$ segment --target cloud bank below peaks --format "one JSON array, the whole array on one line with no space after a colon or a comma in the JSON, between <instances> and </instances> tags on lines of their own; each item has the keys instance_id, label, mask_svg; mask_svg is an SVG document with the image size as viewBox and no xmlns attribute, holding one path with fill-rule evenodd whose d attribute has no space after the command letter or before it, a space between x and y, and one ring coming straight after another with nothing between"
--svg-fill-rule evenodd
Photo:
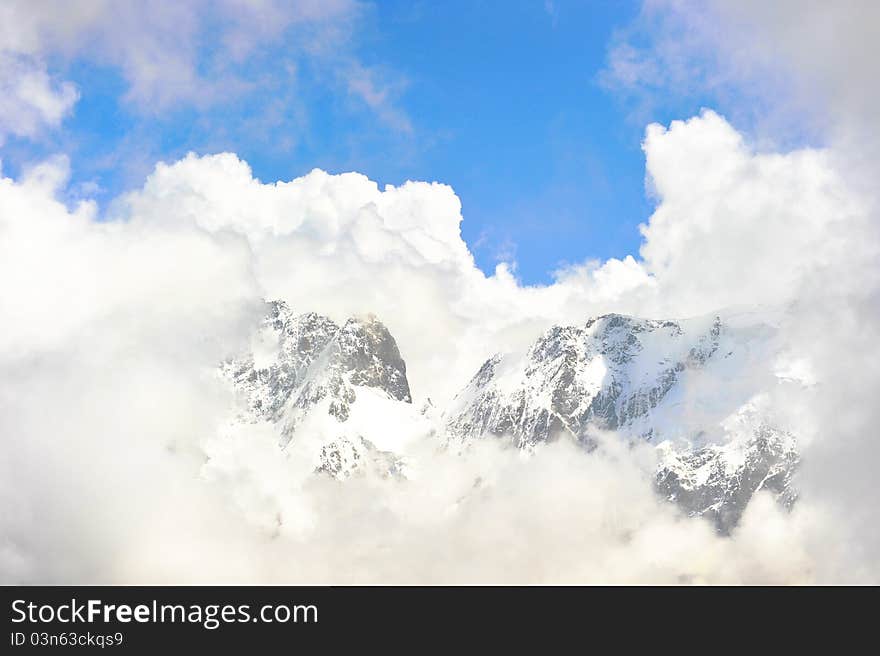
<instances>
[{"instance_id":1,"label":"cloud bank below peaks","mask_svg":"<svg viewBox=\"0 0 880 656\"><path fill-rule=\"evenodd\" d=\"M0 433L8 438L0 470L0 503L11 511L0 517L0 574L3 580L51 581L252 580L578 580L798 580L840 577L824 538L838 529L862 537L853 526L822 523L845 510L850 495L836 495L833 472L812 476L831 511L818 513L806 502L784 517L761 501L747 512L739 534L724 540L696 520L685 520L655 498L639 464L640 452L609 444L592 455L554 447L527 466L490 444L463 463L450 454L438 454L420 483L297 481L267 435L241 436L251 460L215 470L210 485L200 479L208 444L221 428L231 399L216 377L217 362L246 348L265 298L284 298L296 312L317 311L338 320L373 312L397 339L416 404L429 396L443 405L493 352L521 348L553 323L581 323L590 316L612 311L650 317L685 317L736 304L787 306L793 348L829 380L840 380L834 350L850 343L839 329L809 321L816 313L802 303L814 280L834 276L833 298L844 309L857 286L841 253L861 254L867 220L863 200L853 195L832 168L826 152L756 153L724 119L709 111L687 121L648 128L644 143L649 184L658 206L644 227L641 254L560 269L551 285L522 287L506 264L488 276L478 269L460 233L462 205L450 186L414 181L383 188L358 173L332 175L317 170L289 182L263 183L233 153L187 158L157 167L142 188L119 198L101 221L93 202L70 208L60 201L68 163L62 158L44 163L18 180L0 179L0 349ZM828 409L800 397L776 400L801 418L815 439L834 435L850 458L871 451L859 432L873 417L866 411L843 432ZM267 509L274 505L302 518L295 531L275 531ZM458 505L477 473L496 483ZM818 331L840 340L813 346ZM870 488L870 471L853 474Z\"/></svg>"}]
</instances>

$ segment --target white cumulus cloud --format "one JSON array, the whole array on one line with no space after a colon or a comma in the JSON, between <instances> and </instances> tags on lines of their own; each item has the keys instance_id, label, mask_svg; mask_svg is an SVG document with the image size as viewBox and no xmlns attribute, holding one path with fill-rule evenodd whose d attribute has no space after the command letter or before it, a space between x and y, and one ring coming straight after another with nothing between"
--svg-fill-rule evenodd
<instances>
[{"instance_id":1,"label":"white cumulus cloud","mask_svg":"<svg viewBox=\"0 0 880 656\"><path fill-rule=\"evenodd\" d=\"M873 486L870 466L848 469L846 487L812 455L830 447L846 465L870 448L864 433L875 417L865 406L845 415L840 375L876 333L873 314L857 321L868 305L851 301L865 290L849 263L870 261L864 238L869 220L866 201L845 185L825 150L759 153L719 115L707 112L687 121L648 128L643 148L657 209L647 222L640 256L584 264L559 271L552 285L523 287L503 264L491 276L480 272L460 234L463 207L447 185L419 182L381 188L361 174L330 175L318 170L289 182L264 183L234 154L189 157L157 166L142 188L116 200L110 221L98 221L92 202L69 208L57 199L69 164L61 157L34 168L19 180L0 180L0 308L0 428L7 457L0 461L0 501L11 510L0 518L0 572L5 581L237 581L802 581L874 576L875 538L852 521L847 508ZM431 396L441 404L460 388L489 354L526 344L551 323L573 323L610 310L657 317L680 317L743 302L788 307L792 357L812 370L818 382L798 397L782 391L771 399L798 419L806 439L803 498L789 515L758 499L732 538L719 538L703 521L684 518L652 494L647 453L608 439L591 455L557 443L528 461L489 442L465 458L428 448L418 478L407 482L356 480L345 484L301 475L302 464L282 455L271 435L246 431L231 441L216 441L231 399L214 375L219 360L247 346L263 298L285 298L295 310L323 312L337 319L372 311L390 327L406 360L415 399ZM828 536L849 535L855 556L842 557ZM878 382L864 373L864 403ZM812 320L834 306L834 321ZM278 530L276 514L297 519ZM814 295L815 284L834 280ZM474 491L477 474L487 485Z\"/></svg>"}]
</instances>

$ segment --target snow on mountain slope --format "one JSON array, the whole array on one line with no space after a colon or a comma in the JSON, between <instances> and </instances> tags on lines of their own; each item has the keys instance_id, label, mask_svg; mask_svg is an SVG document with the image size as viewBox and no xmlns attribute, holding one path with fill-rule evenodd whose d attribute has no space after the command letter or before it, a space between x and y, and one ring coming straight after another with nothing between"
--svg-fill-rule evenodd
<instances>
[{"instance_id":1,"label":"snow on mountain slope","mask_svg":"<svg viewBox=\"0 0 880 656\"><path fill-rule=\"evenodd\" d=\"M222 364L221 371L231 382L238 398L238 423L272 423L280 446L312 462L315 469L342 479L357 471L369 471L390 476L401 475L405 468L405 454L410 443L430 431L430 425L412 405L405 365L394 339L382 323L374 317L349 319L340 327L330 319L311 313L295 315L283 300L268 303L268 312L252 344L252 352Z\"/></svg>"},{"instance_id":2,"label":"snow on mountain slope","mask_svg":"<svg viewBox=\"0 0 880 656\"><path fill-rule=\"evenodd\" d=\"M795 499L790 480L798 459L793 436L772 426L755 402L755 379L777 353L776 334L769 314L738 313L679 321L642 319L614 314L591 319L581 326L557 326L547 330L526 352L491 356L445 412L426 401L419 411L413 406L405 365L393 336L377 318L350 319L341 326L314 313L295 315L283 301L271 303L249 353L220 367L239 397L235 423L268 425L287 458L296 459L300 471L324 473L342 479L356 474L400 478L417 477L420 455L445 444L467 445L471 440L492 436L508 440L525 451L561 437L571 438L590 448L595 430L613 431L626 440L645 440L658 445L655 490L690 514L710 517L721 532L730 532L756 490L770 490L787 506Z\"/></svg>"},{"instance_id":3,"label":"snow on mountain slope","mask_svg":"<svg viewBox=\"0 0 880 656\"><path fill-rule=\"evenodd\" d=\"M588 320L583 326L555 326L543 334L524 354L498 354L488 360L454 401L446 414L446 426L450 436L466 439L487 435L508 436L522 448L566 434L583 441L591 427L621 432L656 440L703 432L708 425L718 422L747 400L750 390L739 389L735 378L756 359L764 358L772 342L773 328L766 324L749 325L747 330L737 330L737 325L725 325L718 316L677 322L648 320L612 314ZM700 388L706 369L712 369L712 380L725 380L725 392L722 396Z\"/></svg>"},{"instance_id":4,"label":"snow on mountain slope","mask_svg":"<svg viewBox=\"0 0 880 656\"><path fill-rule=\"evenodd\" d=\"M711 444L697 448L687 445L676 448L668 442L661 443L657 448L660 461L656 474L655 487L662 496L677 504L690 515L705 516L711 519L721 533L729 533L736 525L753 495L762 490L771 492L783 507L791 508L797 496L792 483L792 477L799 461L795 438L791 434L763 424L750 434L734 436L726 444Z\"/></svg>"},{"instance_id":5,"label":"snow on mountain slope","mask_svg":"<svg viewBox=\"0 0 880 656\"><path fill-rule=\"evenodd\" d=\"M626 439L645 439L659 445L655 487L663 496L675 502L691 515L704 515L714 520L720 531L727 532L735 525L752 495L759 489L771 489L788 505L795 496L789 485L797 460L793 436L770 425L754 410L755 379L778 350L773 325L755 314L741 313L725 317L715 316L679 321L641 319L614 314L591 319L582 326L555 326L543 334L525 353L492 356L454 400L444 417L447 439L464 442L489 436L510 440L524 450L567 435L590 448L595 430L615 431Z\"/></svg>"}]
</instances>

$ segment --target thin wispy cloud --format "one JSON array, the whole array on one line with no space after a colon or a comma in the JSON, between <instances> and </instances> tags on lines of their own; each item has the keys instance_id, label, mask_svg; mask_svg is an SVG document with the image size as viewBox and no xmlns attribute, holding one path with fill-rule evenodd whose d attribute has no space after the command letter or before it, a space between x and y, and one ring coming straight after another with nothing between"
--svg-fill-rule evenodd
<instances>
[{"instance_id":1,"label":"thin wispy cloud","mask_svg":"<svg viewBox=\"0 0 880 656\"><path fill-rule=\"evenodd\" d=\"M287 59L305 58L319 65L338 69L349 90L357 94L369 109L398 127L410 125L402 110L390 106L388 85L376 69L367 69L357 61L352 48L363 6L350 0L316 3L306 0L292 2L225 0L219 3L193 2L118 3L106 0L65 3L12 1L0 8L0 21L7 29L0 31L0 51L4 58L1 78L21 107L11 105L5 113L9 132L33 137L38 123L28 117L35 109L47 125L57 127L62 117L72 111L77 97L75 81L64 80L65 70L54 71L55 83L45 69L51 60L80 60L114 69L125 81L127 90L121 99L132 113L158 117L183 106L201 109L240 102L242 97L260 92L285 75L286 67L266 60L267 50L282 48ZM259 75L251 74L254 64L263 67Z\"/></svg>"}]
</instances>

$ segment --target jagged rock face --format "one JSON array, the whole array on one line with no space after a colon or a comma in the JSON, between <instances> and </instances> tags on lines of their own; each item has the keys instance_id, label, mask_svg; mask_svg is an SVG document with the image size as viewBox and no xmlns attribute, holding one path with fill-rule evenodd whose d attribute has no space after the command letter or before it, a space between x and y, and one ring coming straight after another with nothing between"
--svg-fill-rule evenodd
<instances>
[{"instance_id":1,"label":"jagged rock face","mask_svg":"<svg viewBox=\"0 0 880 656\"><path fill-rule=\"evenodd\" d=\"M591 426L612 430L630 427L658 406L686 369L701 367L718 350L722 327L718 318L701 335L685 334L680 323L639 319L613 314L590 320L583 326L554 327L541 336L522 358L497 355L486 362L463 391L457 396L447 417L447 428L451 435L466 439L488 434L509 436L520 446L530 446L565 433L582 440Z\"/></svg>"},{"instance_id":2,"label":"jagged rock face","mask_svg":"<svg viewBox=\"0 0 880 656\"><path fill-rule=\"evenodd\" d=\"M466 441L486 436L504 437L525 450L564 435L591 447L593 429L615 430L627 439L646 439L659 444L655 487L661 495L679 505L688 514L712 519L720 532L727 533L735 526L753 494L761 488L775 493L783 505L789 506L796 498L790 481L798 461L793 437L764 423L740 429L714 444L708 436L711 423L745 412L734 394L726 406L718 401L718 393L699 389L701 371L712 368L734 379L749 366L750 359L737 351L761 351L754 343L766 343L767 330L751 324L730 329L717 317L679 322L646 320L612 314L589 320L582 326L554 327L543 334L523 356L497 355L487 361L456 399L444 418L449 439ZM703 416L687 405L696 398L695 407L721 405Z\"/></svg>"},{"instance_id":3,"label":"jagged rock face","mask_svg":"<svg viewBox=\"0 0 880 656\"><path fill-rule=\"evenodd\" d=\"M721 533L727 534L736 526L752 496L761 489L772 493L783 507L790 508L797 496L792 483L792 477L799 461L795 440L792 435L766 426L760 426L749 440L699 448L677 450L666 444L660 445L661 463L656 473L655 487L663 497L677 504L690 515L709 517Z\"/></svg>"},{"instance_id":4,"label":"jagged rock face","mask_svg":"<svg viewBox=\"0 0 880 656\"><path fill-rule=\"evenodd\" d=\"M357 436L353 438L341 437L326 444L321 449L318 465L315 469L316 473L323 473L341 480L349 477L355 473L367 473L383 478L405 479L406 475L406 465L403 459L392 452L379 450L372 443L361 436Z\"/></svg>"},{"instance_id":5,"label":"jagged rock face","mask_svg":"<svg viewBox=\"0 0 880 656\"><path fill-rule=\"evenodd\" d=\"M404 362L393 337L377 318L350 319L341 326L315 313L295 315L283 301L271 302L250 354L225 363L221 368L240 398L239 422L269 422L283 447L295 446L299 457L309 458L315 471L341 480L357 474L404 479L411 464L406 453L413 440L430 439L439 430L447 441L466 441L487 435L509 437L520 448L531 449L558 436L568 436L590 447L593 428L615 430L625 439L646 439L657 444L658 464L654 484L658 493L691 515L709 517L723 534L733 529L755 491L770 490L786 508L796 499L790 480L798 462L794 438L764 422L751 405L730 392L728 385L765 354L755 345L766 343L767 333L753 323L730 325L717 317L676 322L640 319L614 314L591 319L582 326L556 326L547 331L522 355L497 355L488 359L444 414L427 399L419 411L413 407ZM725 385L723 394L711 388L699 395L706 370ZM731 418L738 429L712 436L711 425Z\"/></svg>"},{"instance_id":6,"label":"jagged rock face","mask_svg":"<svg viewBox=\"0 0 880 656\"><path fill-rule=\"evenodd\" d=\"M384 392L393 400L411 403L411 396L406 374L406 368L395 341L386 328L376 319L372 317L365 320L349 319L334 335L309 370L309 376L290 398L285 408L283 434L288 440L292 437L298 425L312 409L326 399L329 401L327 411L341 423L349 419L352 405L357 399L357 387L375 388Z\"/></svg>"},{"instance_id":7,"label":"jagged rock face","mask_svg":"<svg viewBox=\"0 0 880 656\"><path fill-rule=\"evenodd\" d=\"M254 345L254 351L265 350L270 352L258 359L256 352L224 363L221 368L224 374L233 381L235 389L244 396L246 410L245 417L251 421L264 420L275 421L279 419L283 408L291 397L304 383L310 366L325 350L339 331L339 327L328 318L312 313L295 316L284 301L268 302L268 312L262 323Z\"/></svg>"},{"instance_id":8,"label":"jagged rock face","mask_svg":"<svg viewBox=\"0 0 880 656\"><path fill-rule=\"evenodd\" d=\"M329 357L341 376L346 376L351 385L377 388L385 391L394 399L411 403L411 396L406 374L406 366L399 352L396 342L384 325L373 316L365 321L349 319L333 340Z\"/></svg>"},{"instance_id":9,"label":"jagged rock face","mask_svg":"<svg viewBox=\"0 0 880 656\"><path fill-rule=\"evenodd\" d=\"M339 428L336 435L322 447L317 459L317 470L342 478L369 464L374 470L386 466L392 476L402 468L395 456L379 449L361 435L351 433L346 424L359 395L371 390L367 403L388 402L411 404L411 395L406 373L406 366L395 341L385 326L377 318L349 319L341 327L328 318L312 313L295 315L283 301L268 302L268 312L254 341L253 352L224 363L220 369L231 382L240 400L239 421L272 423L278 426L279 441L284 445L294 438L297 429L313 412L324 413L334 419Z\"/></svg>"}]
</instances>

